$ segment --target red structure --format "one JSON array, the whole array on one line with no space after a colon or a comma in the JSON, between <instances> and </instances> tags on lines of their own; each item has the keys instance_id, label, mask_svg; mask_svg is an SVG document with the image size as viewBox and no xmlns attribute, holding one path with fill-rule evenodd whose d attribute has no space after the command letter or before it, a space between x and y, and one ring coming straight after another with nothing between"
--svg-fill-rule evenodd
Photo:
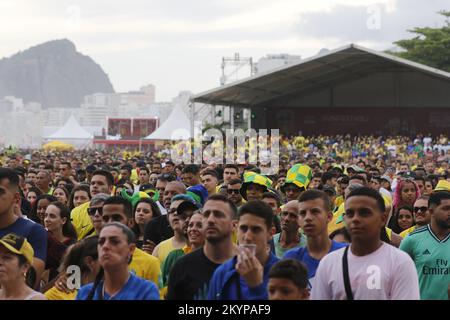
<instances>
[{"instance_id":1,"label":"red structure","mask_svg":"<svg viewBox=\"0 0 450 320\"><path fill-rule=\"evenodd\" d=\"M94 144L107 146L140 146L153 145L153 141L141 140L156 130L159 126L159 119L155 117L156 118L108 118L106 133L99 136L94 136Z\"/></svg>"}]
</instances>

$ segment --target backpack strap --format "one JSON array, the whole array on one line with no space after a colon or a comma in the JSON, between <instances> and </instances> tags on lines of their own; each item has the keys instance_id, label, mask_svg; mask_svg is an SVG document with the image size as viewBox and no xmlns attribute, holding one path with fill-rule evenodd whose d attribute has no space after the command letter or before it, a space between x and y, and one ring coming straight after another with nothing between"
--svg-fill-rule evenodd
<instances>
[{"instance_id":1,"label":"backpack strap","mask_svg":"<svg viewBox=\"0 0 450 320\"><path fill-rule=\"evenodd\" d=\"M348 251L350 246L347 246L345 249L342 261L343 270L343 274L345 290L347 298L347 300L354 300L354 299L349 278L348 265L348 260L347 255L348 257Z\"/></svg>"}]
</instances>

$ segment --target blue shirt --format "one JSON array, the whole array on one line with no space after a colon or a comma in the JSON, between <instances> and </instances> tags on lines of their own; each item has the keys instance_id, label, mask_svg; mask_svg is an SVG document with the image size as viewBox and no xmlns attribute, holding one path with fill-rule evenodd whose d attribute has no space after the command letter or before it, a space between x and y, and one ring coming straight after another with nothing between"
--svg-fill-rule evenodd
<instances>
[{"instance_id":1,"label":"blue shirt","mask_svg":"<svg viewBox=\"0 0 450 320\"><path fill-rule=\"evenodd\" d=\"M210 281L207 299L210 300L268 300L268 294L267 289L269 278L268 274L271 268L279 259L271 253L264 267L263 276L263 281L259 286L250 288L242 276L241 277L235 268L237 261L237 256L229 260L216 269Z\"/></svg>"},{"instance_id":2,"label":"blue shirt","mask_svg":"<svg viewBox=\"0 0 450 320\"><path fill-rule=\"evenodd\" d=\"M310 256L307 247L302 247L296 248L287 251L283 257L283 259L295 259L305 264L307 268L308 272L309 286L312 287L312 283L316 273L316 271L319 265L320 261ZM348 243L343 243L332 241L329 253L344 247L348 246Z\"/></svg>"},{"instance_id":3,"label":"blue shirt","mask_svg":"<svg viewBox=\"0 0 450 320\"><path fill-rule=\"evenodd\" d=\"M22 218L18 218L14 223L3 229L0 229L0 238L10 233L13 233L26 238L33 248L34 252L34 257L40 259L45 262L47 257L47 240L48 236L46 231L43 226L39 224L29 220Z\"/></svg>"},{"instance_id":4,"label":"blue shirt","mask_svg":"<svg viewBox=\"0 0 450 320\"><path fill-rule=\"evenodd\" d=\"M140 278L131 273L130 272L130 277L125 285L118 293L111 297L105 292L104 293L103 300L159 300L159 290L153 282ZM86 300L93 286L93 283L89 283L89 284L82 286L78 292L76 300ZM95 293L92 300L100 300L102 294L104 282L102 280L95 289Z\"/></svg>"}]
</instances>

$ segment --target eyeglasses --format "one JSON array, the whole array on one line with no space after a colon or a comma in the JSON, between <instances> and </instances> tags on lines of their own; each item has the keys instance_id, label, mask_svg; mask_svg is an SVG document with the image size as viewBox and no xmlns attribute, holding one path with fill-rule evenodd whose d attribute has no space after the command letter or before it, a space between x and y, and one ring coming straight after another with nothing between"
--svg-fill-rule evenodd
<instances>
[{"instance_id":1,"label":"eyeglasses","mask_svg":"<svg viewBox=\"0 0 450 320\"><path fill-rule=\"evenodd\" d=\"M419 211L424 212L426 212L428 208L425 206L421 206L423 207L414 207L413 210L414 208L414 213L418 213Z\"/></svg>"},{"instance_id":2,"label":"eyeglasses","mask_svg":"<svg viewBox=\"0 0 450 320\"><path fill-rule=\"evenodd\" d=\"M237 194L238 194L240 193L240 189L227 189L227 193L230 194L234 194L232 193Z\"/></svg>"},{"instance_id":3,"label":"eyeglasses","mask_svg":"<svg viewBox=\"0 0 450 320\"><path fill-rule=\"evenodd\" d=\"M92 208L88 208L88 215L93 216L94 216L97 211L99 212L99 215L103 215L103 207L90 207Z\"/></svg>"}]
</instances>

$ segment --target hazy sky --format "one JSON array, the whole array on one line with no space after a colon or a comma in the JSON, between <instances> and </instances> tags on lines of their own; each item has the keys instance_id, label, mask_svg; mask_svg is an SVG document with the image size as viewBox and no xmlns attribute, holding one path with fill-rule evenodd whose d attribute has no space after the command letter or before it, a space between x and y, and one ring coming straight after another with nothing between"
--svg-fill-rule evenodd
<instances>
[{"instance_id":1,"label":"hazy sky","mask_svg":"<svg viewBox=\"0 0 450 320\"><path fill-rule=\"evenodd\" d=\"M49 40L64 38L70 39L81 53L91 56L107 73L116 91L126 91L138 89L141 85L152 83L157 86L157 101L168 101L183 89L198 93L218 86L221 73L220 67L223 56L233 56L236 51L242 56L253 57L255 61L269 53L286 53L300 55L304 58L314 55L322 48L334 49L352 42L374 49L382 50L392 47L392 41L412 36L405 30L418 26L441 26L444 19L435 12L444 9L450 10L450 0L272 0L110 0L0 0L0 57L9 56L19 51Z\"/></svg>"}]
</instances>

